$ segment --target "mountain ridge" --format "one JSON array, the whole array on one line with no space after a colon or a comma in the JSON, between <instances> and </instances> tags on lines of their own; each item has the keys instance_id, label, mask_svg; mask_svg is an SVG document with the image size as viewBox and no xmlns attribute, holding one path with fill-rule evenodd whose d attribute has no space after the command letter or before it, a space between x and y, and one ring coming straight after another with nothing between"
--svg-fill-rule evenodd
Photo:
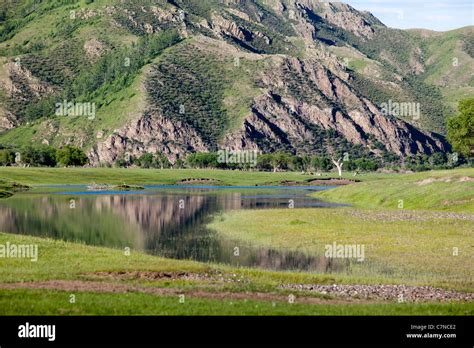
<instances>
[{"instance_id":1,"label":"mountain ridge","mask_svg":"<svg viewBox=\"0 0 474 348\"><path fill-rule=\"evenodd\" d=\"M373 155L379 158L403 157L449 151L449 146L442 137L444 118L453 112L454 99L471 92L472 80L458 88L454 81L444 79L449 66L444 56L431 55L426 63L425 53L433 51L434 42L425 42L421 34L387 28L370 13L358 11L347 5L294 0L236 1L209 1L204 4L192 0L127 2L109 1L58 1L42 13L9 33L10 37L0 43L2 65L0 69L0 145L22 146L32 143L59 146L70 144L86 148L93 164L112 163L126 155L138 156L146 152L161 152L174 162L191 152L214 151L222 147L234 150L253 149L263 152L285 151L296 154L316 154L332 152ZM58 116L50 109L58 99L95 102L99 108L95 120ZM421 99L421 115L404 117L383 114L381 105L390 101L418 103ZM454 44L459 46L459 61L467 71L474 69L471 56L464 51L464 41L470 30L466 28L467 33L453 34L443 41L445 51ZM45 18L59 18L49 33L43 29L30 33ZM398 44L407 51L405 56L381 44L390 35L394 48ZM133 70L115 67L128 58ZM89 71L97 72L101 79L95 79ZM0 38L6 35L4 23ZM449 99L441 93L452 93ZM87 83L98 87L91 89Z\"/></svg>"}]
</instances>

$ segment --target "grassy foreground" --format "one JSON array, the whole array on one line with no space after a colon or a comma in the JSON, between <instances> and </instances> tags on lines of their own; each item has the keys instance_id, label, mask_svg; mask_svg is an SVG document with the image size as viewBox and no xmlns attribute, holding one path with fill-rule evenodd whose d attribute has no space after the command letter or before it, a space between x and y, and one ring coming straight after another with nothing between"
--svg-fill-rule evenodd
<instances>
[{"instance_id":1,"label":"grassy foreground","mask_svg":"<svg viewBox=\"0 0 474 348\"><path fill-rule=\"evenodd\" d=\"M32 262L26 259L0 259L0 315L468 315L474 312L474 303L435 303L413 304L353 302L346 303L327 297L308 294L298 294L294 303L287 302L288 292L277 288L278 284L293 283L310 283L331 284L335 282L347 282L343 277L297 273L283 273L225 267L185 261L169 260L132 252L128 257L121 251L24 236L19 236L0 233L0 243L37 244L39 251L38 262ZM114 277L139 271L148 274L156 275L164 273L196 275L196 279L162 278L139 276L124 279ZM71 295L76 296L71 304ZM47 288L51 284L55 289Z\"/></svg>"},{"instance_id":2,"label":"grassy foreground","mask_svg":"<svg viewBox=\"0 0 474 348\"><path fill-rule=\"evenodd\" d=\"M335 243L339 245L363 245L365 249L365 259L362 263L351 259L350 271L353 276L364 277L369 281L376 279L406 284L413 282L471 291L474 287L474 267L471 260L474 253L473 238L474 186L474 169L449 170L396 176L384 179L368 181L313 194L323 200L354 204L356 208L330 209L300 209L237 211L229 212L216 216L210 227L226 237L268 247L283 248L302 251L324 257L325 246Z\"/></svg>"},{"instance_id":3,"label":"grassy foreground","mask_svg":"<svg viewBox=\"0 0 474 348\"><path fill-rule=\"evenodd\" d=\"M228 212L218 216L209 226L222 235L256 245L302 251L308 254L324 257L326 245L364 245L364 261L351 260L350 273L353 277L366 278L365 282L380 281L408 284L414 283L462 289L474 289L474 268L472 264L474 249L472 245L473 221L441 217L428 213L386 213L349 209L278 209L276 210L252 210ZM458 248L458 255L453 255L453 248Z\"/></svg>"},{"instance_id":4,"label":"grassy foreground","mask_svg":"<svg viewBox=\"0 0 474 348\"><path fill-rule=\"evenodd\" d=\"M60 241L0 233L0 244L38 244L39 255L37 263L26 259L0 258L0 315L286 315L473 315L474 302L446 303L398 303L380 300L344 299L308 292L297 292L295 303L289 303L288 297L292 292L279 287L286 284L385 284L430 285L472 293L474 277L472 263L472 187L473 169L404 175L371 174L357 178L363 182L315 194L320 198L354 204L358 208L330 209L303 209L236 211L216 216L210 227L231 238L260 245L299 250L315 255L324 255L324 244L365 244L365 260L361 263L351 261L348 273L314 274L294 272L275 272L165 259L134 252L129 257L121 250L93 247ZM173 184L182 179L203 178L217 180L226 185L260 185L290 180L303 183L309 176L292 173L255 173L206 170L179 170L55 169L1 168L0 173L7 189L11 180L31 185L50 184L87 184L91 182L117 184ZM401 199L404 209L397 209ZM458 248L458 255L453 255L453 248ZM445 200L451 203L439 205ZM76 297L71 304L71 295Z\"/></svg>"},{"instance_id":5,"label":"grassy foreground","mask_svg":"<svg viewBox=\"0 0 474 348\"><path fill-rule=\"evenodd\" d=\"M426 172L413 174L395 175L377 180L371 180L325 192L317 193L315 197L334 202L341 202L351 204L357 207L375 209L396 209L419 210L432 210L474 213L474 168L462 169Z\"/></svg>"}]
</instances>

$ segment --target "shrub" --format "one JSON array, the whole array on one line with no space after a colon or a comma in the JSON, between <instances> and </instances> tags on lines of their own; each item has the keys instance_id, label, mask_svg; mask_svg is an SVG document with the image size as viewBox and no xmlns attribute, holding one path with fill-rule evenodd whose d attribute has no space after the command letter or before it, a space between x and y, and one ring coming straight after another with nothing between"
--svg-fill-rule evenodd
<instances>
[{"instance_id":1,"label":"shrub","mask_svg":"<svg viewBox=\"0 0 474 348\"><path fill-rule=\"evenodd\" d=\"M71 146L66 146L56 151L56 157L57 161L60 165L65 166L83 166L88 163L88 159L85 153L81 149Z\"/></svg>"},{"instance_id":2,"label":"shrub","mask_svg":"<svg viewBox=\"0 0 474 348\"><path fill-rule=\"evenodd\" d=\"M313 156L312 163L313 167L317 170L328 171L332 169L333 167L333 165L330 159L326 156L319 156L321 157L316 156L314 158Z\"/></svg>"},{"instance_id":3,"label":"shrub","mask_svg":"<svg viewBox=\"0 0 474 348\"><path fill-rule=\"evenodd\" d=\"M474 157L474 98L470 98L459 101L459 113L457 116L453 117L448 120L448 139L452 145L454 150L458 152L467 158Z\"/></svg>"},{"instance_id":4,"label":"shrub","mask_svg":"<svg viewBox=\"0 0 474 348\"><path fill-rule=\"evenodd\" d=\"M1 151L0 149L0 166L9 166L15 163L15 152L11 150L6 149L2 149Z\"/></svg>"},{"instance_id":5,"label":"shrub","mask_svg":"<svg viewBox=\"0 0 474 348\"><path fill-rule=\"evenodd\" d=\"M272 166L272 155L270 154L264 154L257 157L257 169L264 171L271 171L273 167Z\"/></svg>"},{"instance_id":6,"label":"shrub","mask_svg":"<svg viewBox=\"0 0 474 348\"><path fill-rule=\"evenodd\" d=\"M135 164L142 168L151 168L153 164L154 158L153 159L153 154L147 153L139 157L135 162Z\"/></svg>"},{"instance_id":7,"label":"shrub","mask_svg":"<svg viewBox=\"0 0 474 348\"><path fill-rule=\"evenodd\" d=\"M378 164L375 162L371 160L365 158L361 158L354 161L356 168L363 171L376 171L378 168Z\"/></svg>"},{"instance_id":8,"label":"shrub","mask_svg":"<svg viewBox=\"0 0 474 348\"><path fill-rule=\"evenodd\" d=\"M215 153L196 153L189 155L186 160L186 162L190 167L195 168L215 168L219 167L218 159L218 155Z\"/></svg>"},{"instance_id":9,"label":"shrub","mask_svg":"<svg viewBox=\"0 0 474 348\"><path fill-rule=\"evenodd\" d=\"M42 166L54 167L57 163L56 154L57 156L56 150L52 147L48 146L44 146L36 147L29 146L20 152L21 156L21 162L31 166L37 167Z\"/></svg>"}]
</instances>

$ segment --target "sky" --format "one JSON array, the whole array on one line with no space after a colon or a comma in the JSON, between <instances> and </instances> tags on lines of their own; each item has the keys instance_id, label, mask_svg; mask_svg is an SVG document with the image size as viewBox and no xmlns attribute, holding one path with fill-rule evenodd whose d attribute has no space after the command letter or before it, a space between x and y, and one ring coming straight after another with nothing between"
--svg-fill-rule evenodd
<instances>
[{"instance_id":1,"label":"sky","mask_svg":"<svg viewBox=\"0 0 474 348\"><path fill-rule=\"evenodd\" d=\"M420 28L429 29L439 31L446 31L470 25L474 25L474 0L435 0L431 1L421 0L341 0L346 3L359 10L366 10L371 12L386 25L390 27L403 29Z\"/></svg>"}]
</instances>

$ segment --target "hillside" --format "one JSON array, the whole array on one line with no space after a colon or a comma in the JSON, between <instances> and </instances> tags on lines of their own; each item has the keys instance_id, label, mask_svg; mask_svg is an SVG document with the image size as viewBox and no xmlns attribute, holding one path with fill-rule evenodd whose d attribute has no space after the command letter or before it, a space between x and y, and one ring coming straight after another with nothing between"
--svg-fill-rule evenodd
<instances>
[{"instance_id":1,"label":"hillside","mask_svg":"<svg viewBox=\"0 0 474 348\"><path fill-rule=\"evenodd\" d=\"M455 102L474 88L470 72L474 69L472 53L472 27L446 33L389 29L368 12L360 12L345 4L289 0L161 0L147 1L89 0L21 1L7 0L0 14L0 145L18 148L30 144L62 145L70 144L84 148L93 164L113 163L127 155L138 156L146 152L161 152L173 162L191 152L214 151L218 149L256 149L263 152L284 151L296 154L347 153L355 156L368 155L386 159L450 151L443 137L445 118L453 113ZM420 104L420 115L386 115L381 105L391 102ZM94 105L94 113L80 116L57 114L58 103L89 103ZM457 58L457 66L448 64Z\"/></svg>"}]
</instances>

